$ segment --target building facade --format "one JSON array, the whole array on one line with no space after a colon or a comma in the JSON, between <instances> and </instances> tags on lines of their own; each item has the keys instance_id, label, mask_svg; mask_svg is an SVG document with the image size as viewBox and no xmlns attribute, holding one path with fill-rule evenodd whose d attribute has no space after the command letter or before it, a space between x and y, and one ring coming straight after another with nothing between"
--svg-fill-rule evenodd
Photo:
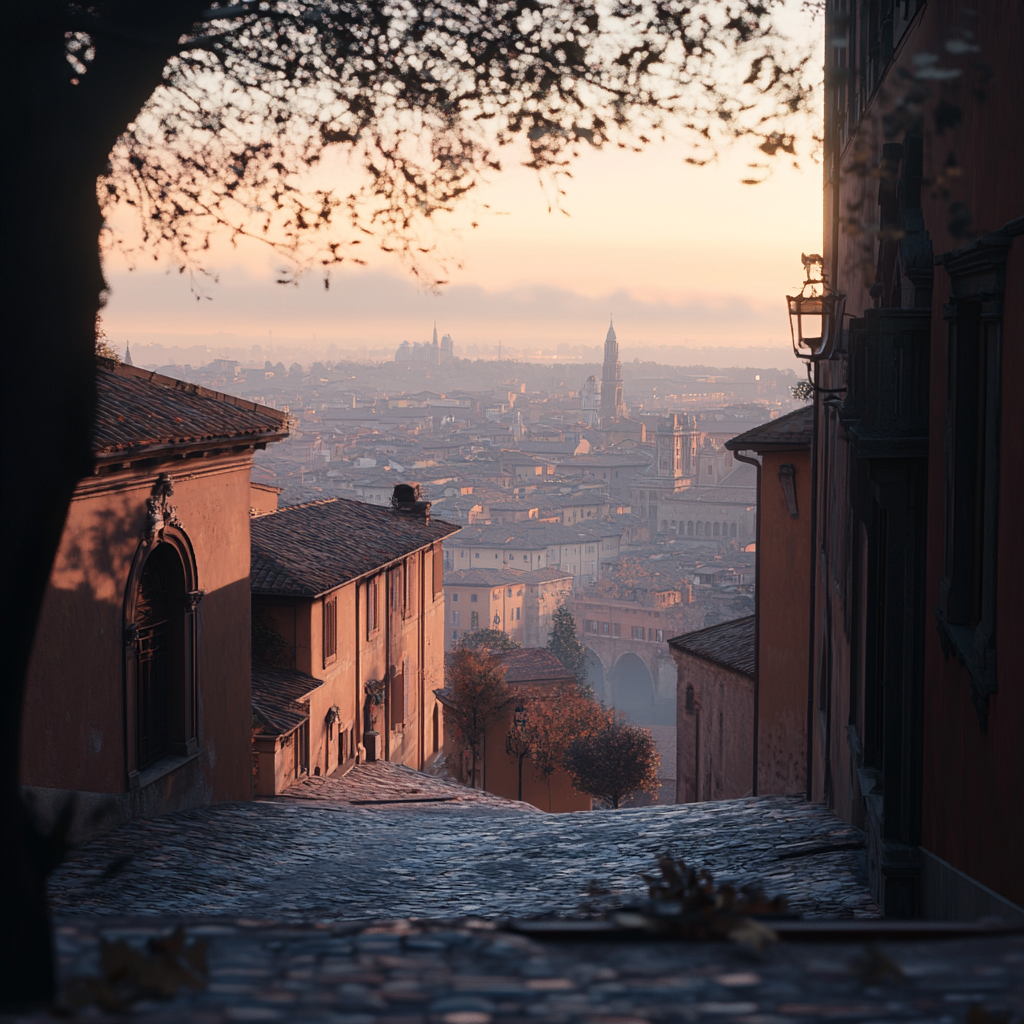
<instances>
[{"instance_id":1,"label":"building facade","mask_svg":"<svg viewBox=\"0 0 1024 1024\"><path fill-rule=\"evenodd\" d=\"M953 0L858 5L829 0L826 83L824 287L846 313L800 350L815 388L813 587L808 688L814 711L809 730L808 792L867 830L869 878L878 903L893 916L958 917L1023 913L1024 879L1019 869L1024 827L1019 805L1024 786L1024 690L1019 683L1024 652L1021 538L1016 518L1024 486L1024 411L1014 392L1024 366L1024 138L1018 129L1024 72L1017 45L1024 36L1024 7L1010 0L971 7Z\"/></svg>"},{"instance_id":2,"label":"building facade","mask_svg":"<svg viewBox=\"0 0 1024 1024\"><path fill-rule=\"evenodd\" d=\"M78 794L79 826L102 819L105 824L227 800L247 800L251 793L249 602L250 477L254 450L287 435L285 414L138 368L100 360L97 375L98 410L94 436L95 470L75 491L43 605L28 675L23 723L21 779L42 812L60 804L70 790Z\"/></svg>"},{"instance_id":3,"label":"building facade","mask_svg":"<svg viewBox=\"0 0 1024 1024\"><path fill-rule=\"evenodd\" d=\"M433 693L443 682L444 637L443 540L459 528L429 517L429 502L408 502L409 507L383 508L343 499L331 499L283 509L252 519L252 596L254 636L264 673L275 668L291 695L304 684L308 690L291 698L290 712L306 716L288 729L258 726L253 740L261 773L256 787L260 793L277 792L302 772L327 775L358 758L389 760L421 770L443 745L443 721ZM260 715L269 684L259 683L255 711Z\"/></svg>"},{"instance_id":4,"label":"building facade","mask_svg":"<svg viewBox=\"0 0 1024 1024\"><path fill-rule=\"evenodd\" d=\"M509 569L483 569L447 572L444 580L446 611L445 634L445 650L451 650L465 633L481 629L501 630L522 646L530 649L546 646L554 612L571 596L574 576L556 569L520 570Z\"/></svg>"}]
</instances>

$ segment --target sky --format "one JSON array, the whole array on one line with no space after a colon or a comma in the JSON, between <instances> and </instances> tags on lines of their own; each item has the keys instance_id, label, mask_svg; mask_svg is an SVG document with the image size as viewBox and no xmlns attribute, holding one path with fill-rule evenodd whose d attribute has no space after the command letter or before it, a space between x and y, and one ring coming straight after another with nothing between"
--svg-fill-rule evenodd
<instances>
[{"instance_id":1,"label":"sky","mask_svg":"<svg viewBox=\"0 0 1024 1024\"><path fill-rule=\"evenodd\" d=\"M501 342L504 354L526 359L541 352L583 355L603 342L610 315L614 315L623 360L671 349L767 349L778 353L779 366L792 363L784 295L800 286L800 252L821 251L821 168L806 157L798 170L785 158L759 186L742 185L751 153L740 147L725 153L715 165L696 167L685 164L686 146L679 142L650 145L642 154L611 150L585 152L573 167L560 210L551 211L534 171L508 164L469 203L438 225L438 239L453 261L448 284L435 294L420 286L407 269L383 253L367 253L369 266L334 270L329 291L314 274L288 286L274 283L282 262L256 241L236 248L216 242L205 264L217 279L194 281L174 268L144 260L132 271L118 252L107 253L105 264L111 294L102 317L114 343L207 344L215 356L263 341L263 348L283 359L291 349L313 352L329 346L382 358L404 340L426 341L436 320L439 332L452 334L457 354L488 358Z\"/></svg>"}]
</instances>

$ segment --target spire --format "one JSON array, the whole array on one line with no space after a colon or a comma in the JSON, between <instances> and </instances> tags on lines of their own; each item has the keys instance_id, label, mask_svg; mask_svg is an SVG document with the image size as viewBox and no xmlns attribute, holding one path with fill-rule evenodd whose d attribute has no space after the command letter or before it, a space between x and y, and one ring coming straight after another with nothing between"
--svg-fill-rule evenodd
<instances>
[{"instance_id":1,"label":"spire","mask_svg":"<svg viewBox=\"0 0 1024 1024\"><path fill-rule=\"evenodd\" d=\"M433 328L432 345L436 348L438 345L438 338L436 325L436 321L435 319Z\"/></svg>"},{"instance_id":2,"label":"spire","mask_svg":"<svg viewBox=\"0 0 1024 1024\"><path fill-rule=\"evenodd\" d=\"M124 360L124 364L130 366L134 366L130 353L130 348L128 343L126 341L126 350Z\"/></svg>"},{"instance_id":3,"label":"spire","mask_svg":"<svg viewBox=\"0 0 1024 1024\"><path fill-rule=\"evenodd\" d=\"M610 314L610 323L608 331L606 337L606 343L611 342L617 341L617 337L614 329L613 320L612 316Z\"/></svg>"}]
</instances>

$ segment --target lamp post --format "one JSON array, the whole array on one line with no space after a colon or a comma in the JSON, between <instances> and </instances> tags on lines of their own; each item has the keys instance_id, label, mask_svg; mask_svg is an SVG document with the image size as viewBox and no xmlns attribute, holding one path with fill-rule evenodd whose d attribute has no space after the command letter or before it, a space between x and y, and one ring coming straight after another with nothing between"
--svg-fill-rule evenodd
<instances>
[{"instance_id":1,"label":"lamp post","mask_svg":"<svg viewBox=\"0 0 1024 1024\"><path fill-rule=\"evenodd\" d=\"M805 278L801 290L796 296L786 296L791 329L791 337L794 353L799 358L810 361L829 357L838 335L841 330L845 306L845 295L830 291L824 273L824 262L822 256L802 254L801 258L805 272Z\"/></svg>"},{"instance_id":2,"label":"lamp post","mask_svg":"<svg viewBox=\"0 0 1024 1024\"><path fill-rule=\"evenodd\" d=\"M525 735L528 719L527 711L524 705L520 704L515 708L513 719L513 728L506 738L506 753L517 755L518 765L518 800L522 802L522 777L523 761L530 751Z\"/></svg>"}]
</instances>

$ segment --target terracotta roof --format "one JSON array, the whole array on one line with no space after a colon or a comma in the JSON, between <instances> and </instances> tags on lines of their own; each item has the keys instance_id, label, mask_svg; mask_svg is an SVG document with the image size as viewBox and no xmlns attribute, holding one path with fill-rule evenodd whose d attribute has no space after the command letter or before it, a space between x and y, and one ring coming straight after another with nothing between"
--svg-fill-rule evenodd
<instances>
[{"instance_id":1,"label":"terracotta roof","mask_svg":"<svg viewBox=\"0 0 1024 1024\"><path fill-rule=\"evenodd\" d=\"M755 662L754 629L755 616L751 615L672 638L668 642L671 647L693 654L729 669L753 677Z\"/></svg>"},{"instance_id":2,"label":"terracotta roof","mask_svg":"<svg viewBox=\"0 0 1024 1024\"><path fill-rule=\"evenodd\" d=\"M814 413L814 406L808 405L736 436L725 442L725 448L731 451L783 451L809 448L813 439Z\"/></svg>"},{"instance_id":3,"label":"terracotta roof","mask_svg":"<svg viewBox=\"0 0 1024 1024\"><path fill-rule=\"evenodd\" d=\"M290 506L251 519L251 588L253 594L316 597L455 533L460 527L442 521L352 500L334 498L302 505Z\"/></svg>"},{"instance_id":4,"label":"terracotta roof","mask_svg":"<svg viewBox=\"0 0 1024 1024\"><path fill-rule=\"evenodd\" d=\"M278 735L290 732L309 719L309 703L301 700L322 685L323 681L293 669L278 668L254 662L252 668L252 688L251 703L253 714L261 721L263 734Z\"/></svg>"},{"instance_id":5,"label":"terracotta roof","mask_svg":"<svg viewBox=\"0 0 1024 1024\"><path fill-rule=\"evenodd\" d=\"M540 584L573 578L570 572L546 568L534 570L496 569L475 568L466 570L446 570L444 577L445 586L461 586L492 587L527 584Z\"/></svg>"},{"instance_id":6,"label":"terracotta roof","mask_svg":"<svg viewBox=\"0 0 1024 1024\"><path fill-rule=\"evenodd\" d=\"M565 668L551 652L543 648L509 651L495 657L505 669L505 682L514 685L565 683L575 682L575 677L572 672Z\"/></svg>"},{"instance_id":7,"label":"terracotta roof","mask_svg":"<svg viewBox=\"0 0 1024 1024\"><path fill-rule=\"evenodd\" d=\"M100 359L97 371L97 407L93 441L93 451L100 461L153 456L161 451L183 448L206 449L249 442L261 445L287 437L286 414L270 408L136 367Z\"/></svg>"}]
</instances>

